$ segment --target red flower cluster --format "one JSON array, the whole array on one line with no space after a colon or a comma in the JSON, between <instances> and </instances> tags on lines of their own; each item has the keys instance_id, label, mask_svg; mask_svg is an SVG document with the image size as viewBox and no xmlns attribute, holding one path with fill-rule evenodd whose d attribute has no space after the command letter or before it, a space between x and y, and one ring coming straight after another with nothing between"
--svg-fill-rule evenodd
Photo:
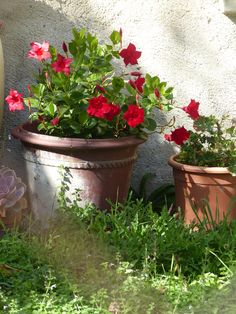
<instances>
[{"instance_id":1,"label":"red flower cluster","mask_svg":"<svg viewBox=\"0 0 236 314\"><path fill-rule=\"evenodd\" d=\"M28 53L28 57L38 59L36 60L42 61L51 58L51 55L49 51L49 47L50 47L48 42L44 41L42 44L35 42L33 42L29 45L31 45L31 49ZM55 72L61 72L68 76L70 75L70 64L71 64L73 60L71 58L67 58L63 56L60 54L57 55L57 60L53 63L51 65ZM62 47L65 53L67 53L68 49L65 43L63 41Z\"/></svg>"},{"instance_id":2,"label":"red flower cluster","mask_svg":"<svg viewBox=\"0 0 236 314\"><path fill-rule=\"evenodd\" d=\"M134 105L129 105L128 110L124 113L123 118L123 119L127 121L127 123L130 127L134 128L138 125L144 122L144 109L142 108L137 107L139 106L132 104Z\"/></svg>"},{"instance_id":3,"label":"red flower cluster","mask_svg":"<svg viewBox=\"0 0 236 314\"><path fill-rule=\"evenodd\" d=\"M196 100L191 99L191 101L188 106L183 107L182 110L184 110L193 120L197 120L200 116L198 111L199 107L199 102L194 101Z\"/></svg>"},{"instance_id":4,"label":"red flower cluster","mask_svg":"<svg viewBox=\"0 0 236 314\"><path fill-rule=\"evenodd\" d=\"M107 99L103 96L101 95L97 97L95 97L89 100L89 105L87 109L87 113L91 116L104 119L110 121L117 115L120 113L120 107L116 105L112 104L109 104Z\"/></svg>"},{"instance_id":5,"label":"red flower cluster","mask_svg":"<svg viewBox=\"0 0 236 314\"><path fill-rule=\"evenodd\" d=\"M165 134L164 137L167 141L172 141L176 143L178 145L183 145L185 141L187 141L189 138L190 134L184 127L180 127L171 132L171 134Z\"/></svg>"},{"instance_id":6,"label":"red flower cluster","mask_svg":"<svg viewBox=\"0 0 236 314\"><path fill-rule=\"evenodd\" d=\"M102 95L100 95L89 100L89 105L87 109L87 112L90 116L112 121L114 117L118 115L121 111L119 105L109 104L107 99ZM128 110L124 113L123 118L127 123L130 127L134 128L138 125L144 122L144 109L140 108L136 105L128 105Z\"/></svg>"}]
</instances>

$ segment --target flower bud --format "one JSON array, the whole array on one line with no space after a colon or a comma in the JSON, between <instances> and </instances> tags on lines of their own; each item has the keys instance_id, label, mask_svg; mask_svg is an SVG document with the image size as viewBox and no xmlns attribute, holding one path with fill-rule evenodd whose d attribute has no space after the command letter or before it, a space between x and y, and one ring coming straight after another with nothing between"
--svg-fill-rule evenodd
<instances>
[{"instance_id":1,"label":"flower bud","mask_svg":"<svg viewBox=\"0 0 236 314\"><path fill-rule=\"evenodd\" d=\"M122 33L122 29L121 27L119 32L120 34L120 42L122 46L122 37L123 31Z\"/></svg>"},{"instance_id":2,"label":"flower bud","mask_svg":"<svg viewBox=\"0 0 236 314\"><path fill-rule=\"evenodd\" d=\"M59 117L55 117L55 118L51 120L51 125L55 126L58 125L59 121Z\"/></svg>"},{"instance_id":3,"label":"flower bud","mask_svg":"<svg viewBox=\"0 0 236 314\"><path fill-rule=\"evenodd\" d=\"M68 48L65 42L62 43L62 48L65 53L69 52L68 51Z\"/></svg>"},{"instance_id":4,"label":"flower bud","mask_svg":"<svg viewBox=\"0 0 236 314\"><path fill-rule=\"evenodd\" d=\"M158 89L156 87L154 90L155 95L159 100L160 98L160 93Z\"/></svg>"},{"instance_id":5,"label":"flower bud","mask_svg":"<svg viewBox=\"0 0 236 314\"><path fill-rule=\"evenodd\" d=\"M135 72L131 72L130 75L134 76L138 76L138 77L142 75L142 73L138 71L133 71Z\"/></svg>"}]
</instances>

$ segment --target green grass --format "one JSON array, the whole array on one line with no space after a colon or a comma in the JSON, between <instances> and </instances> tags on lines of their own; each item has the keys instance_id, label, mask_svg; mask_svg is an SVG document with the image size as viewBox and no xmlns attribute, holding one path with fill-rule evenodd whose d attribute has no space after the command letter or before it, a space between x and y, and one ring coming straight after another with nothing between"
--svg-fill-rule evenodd
<instances>
[{"instance_id":1,"label":"green grass","mask_svg":"<svg viewBox=\"0 0 236 314\"><path fill-rule=\"evenodd\" d=\"M36 235L29 233L7 233L0 241L0 313L69 313L103 313L112 313L111 308L119 307L118 314L122 313L161 313L165 314L172 313L190 314L197 313L236 313L234 301L236 250L236 222L234 221L229 225L224 221L209 231L201 224L197 232L190 226L185 226L181 218L170 215L166 208L159 214L153 211L152 206L141 201L129 199L125 205L114 204L110 213L101 212L90 206L81 208L74 202L60 214L57 220L47 232Z\"/></svg>"}]
</instances>

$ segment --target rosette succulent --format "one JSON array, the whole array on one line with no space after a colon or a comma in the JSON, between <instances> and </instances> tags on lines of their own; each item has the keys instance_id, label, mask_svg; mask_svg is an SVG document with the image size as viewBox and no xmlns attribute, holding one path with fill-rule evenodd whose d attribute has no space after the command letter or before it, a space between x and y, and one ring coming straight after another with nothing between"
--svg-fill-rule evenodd
<instances>
[{"instance_id":1,"label":"rosette succulent","mask_svg":"<svg viewBox=\"0 0 236 314\"><path fill-rule=\"evenodd\" d=\"M15 171L4 166L3 165L0 169L0 217L6 217L7 213L9 210L17 212L21 210L26 208L27 204L26 200L24 196L26 189L26 185L22 182L20 178L16 176Z\"/></svg>"}]
</instances>

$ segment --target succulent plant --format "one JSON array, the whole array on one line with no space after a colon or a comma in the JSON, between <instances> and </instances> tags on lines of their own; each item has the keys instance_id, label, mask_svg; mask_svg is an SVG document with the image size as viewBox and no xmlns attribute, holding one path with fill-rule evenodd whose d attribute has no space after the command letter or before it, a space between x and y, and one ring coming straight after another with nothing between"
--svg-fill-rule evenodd
<instances>
[{"instance_id":1,"label":"succulent plant","mask_svg":"<svg viewBox=\"0 0 236 314\"><path fill-rule=\"evenodd\" d=\"M11 169L4 166L0 167L0 217L6 217L7 211L11 210L17 212L21 210L26 208L27 204L27 202L24 196L26 190L26 186L21 180L18 176L17 178L15 171Z\"/></svg>"}]
</instances>

